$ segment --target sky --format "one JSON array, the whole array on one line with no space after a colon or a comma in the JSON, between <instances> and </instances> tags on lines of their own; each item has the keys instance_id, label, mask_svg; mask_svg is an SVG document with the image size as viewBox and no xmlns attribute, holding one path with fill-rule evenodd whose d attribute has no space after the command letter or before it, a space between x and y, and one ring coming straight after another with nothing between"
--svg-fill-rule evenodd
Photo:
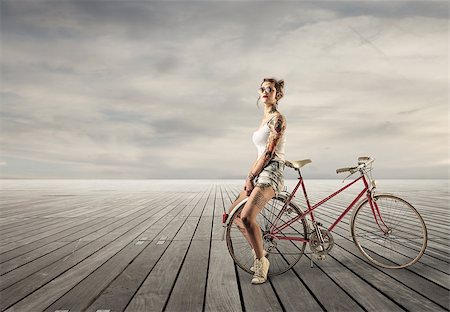
<instances>
[{"instance_id":1,"label":"sky","mask_svg":"<svg viewBox=\"0 0 450 312\"><path fill-rule=\"evenodd\" d=\"M374 176L383 179L447 179L449 175L449 1L170 1L65 0L55 1L1 0L1 18L0 179L244 179L256 157L256 149L251 139L263 116L262 104L257 108L257 89L265 76L285 79L285 97L279 101L279 110L286 118L286 160L312 159L312 163L301 169L306 179L337 178L336 168L356 165L358 155L375 157ZM284 177L295 178L296 173L287 167Z\"/></svg>"}]
</instances>

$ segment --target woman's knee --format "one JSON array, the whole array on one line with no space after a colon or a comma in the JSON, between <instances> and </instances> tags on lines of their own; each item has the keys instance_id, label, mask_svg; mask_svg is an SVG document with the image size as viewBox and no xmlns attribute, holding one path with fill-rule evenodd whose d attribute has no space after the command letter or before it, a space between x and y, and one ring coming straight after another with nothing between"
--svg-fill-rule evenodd
<instances>
[{"instance_id":1,"label":"woman's knee","mask_svg":"<svg viewBox=\"0 0 450 312\"><path fill-rule=\"evenodd\" d=\"M240 217L244 226L247 228L251 226L251 224L257 219L251 215L251 214L243 212Z\"/></svg>"},{"instance_id":2,"label":"woman's knee","mask_svg":"<svg viewBox=\"0 0 450 312\"><path fill-rule=\"evenodd\" d=\"M241 216L241 219L243 224L247 229L250 226L251 222L249 217L245 215L243 216Z\"/></svg>"}]
</instances>

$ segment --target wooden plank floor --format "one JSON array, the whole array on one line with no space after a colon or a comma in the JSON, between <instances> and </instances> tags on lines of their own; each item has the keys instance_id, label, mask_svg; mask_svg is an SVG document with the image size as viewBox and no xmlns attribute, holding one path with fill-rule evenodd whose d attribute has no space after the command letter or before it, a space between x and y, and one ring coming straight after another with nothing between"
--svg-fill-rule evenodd
<instances>
[{"instance_id":1,"label":"wooden plank floor","mask_svg":"<svg viewBox=\"0 0 450 312\"><path fill-rule=\"evenodd\" d=\"M400 195L413 204L424 217L429 233L428 247L420 262L406 269L396 270L383 269L370 264L358 252L349 235L349 216L345 217L333 233L335 246L325 261L315 261L315 267L310 267L310 254L306 254L289 272L272 278L263 285L250 285L251 276L235 266L222 239L222 214L243 186L243 181L227 180L190 180L136 181L106 180L73 181L3 180L1 184L0 229L0 311L104 311L387 311L449 311L450 289L449 245L450 217L448 180L412 181L379 181L379 189ZM357 191L352 187L348 192L337 197L317 210L317 215L324 225L330 224ZM341 181L313 180L306 183L312 204L342 186ZM292 190L296 181L286 181L287 189Z\"/></svg>"}]
</instances>

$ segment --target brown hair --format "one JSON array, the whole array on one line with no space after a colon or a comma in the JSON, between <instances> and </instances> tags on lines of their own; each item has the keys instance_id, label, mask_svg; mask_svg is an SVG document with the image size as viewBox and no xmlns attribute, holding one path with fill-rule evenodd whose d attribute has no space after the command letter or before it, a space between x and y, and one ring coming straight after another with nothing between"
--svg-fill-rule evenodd
<instances>
[{"instance_id":1,"label":"brown hair","mask_svg":"<svg viewBox=\"0 0 450 312\"><path fill-rule=\"evenodd\" d=\"M276 97L277 103L284 95L284 80L278 80L274 78L264 78L260 85L261 87L263 83L266 82L274 83L276 91ZM256 105L259 107L259 105L258 105L260 97L258 97Z\"/></svg>"}]
</instances>

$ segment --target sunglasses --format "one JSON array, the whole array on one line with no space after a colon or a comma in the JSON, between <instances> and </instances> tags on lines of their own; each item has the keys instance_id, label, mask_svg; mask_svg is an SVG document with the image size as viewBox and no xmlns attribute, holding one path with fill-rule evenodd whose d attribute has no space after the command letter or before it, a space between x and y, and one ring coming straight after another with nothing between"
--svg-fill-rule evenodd
<instances>
[{"instance_id":1,"label":"sunglasses","mask_svg":"<svg viewBox=\"0 0 450 312\"><path fill-rule=\"evenodd\" d=\"M261 93L264 93L264 90L266 93L270 93L276 90L272 87L268 86L269 87L261 87L257 90Z\"/></svg>"}]
</instances>

